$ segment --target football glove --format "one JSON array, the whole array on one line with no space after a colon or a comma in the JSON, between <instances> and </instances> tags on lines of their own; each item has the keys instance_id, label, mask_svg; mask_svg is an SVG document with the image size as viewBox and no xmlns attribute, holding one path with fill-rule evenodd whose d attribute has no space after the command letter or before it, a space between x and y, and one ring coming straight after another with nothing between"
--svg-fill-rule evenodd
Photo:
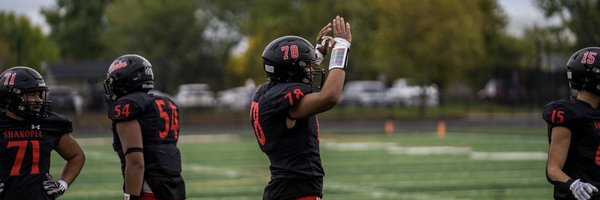
<instances>
[{"instance_id":1,"label":"football glove","mask_svg":"<svg viewBox=\"0 0 600 200\"><path fill-rule=\"evenodd\" d=\"M594 192L598 192L598 189L594 186L592 184L583 182L578 179L577 180L570 184L569 188L572 192L576 199L581 200L589 200Z\"/></svg>"},{"instance_id":2,"label":"football glove","mask_svg":"<svg viewBox=\"0 0 600 200\"><path fill-rule=\"evenodd\" d=\"M43 182L43 187L46 192L47 196L54 198L60 197L60 196L64 194L68 187L68 184L63 180L54 181L52 177L48 174L46 174L47 180Z\"/></svg>"},{"instance_id":3,"label":"football glove","mask_svg":"<svg viewBox=\"0 0 600 200\"><path fill-rule=\"evenodd\" d=\"M4 184L0 178L0 194L2 194L4 189Z\"/></svg>"}]
</instances>

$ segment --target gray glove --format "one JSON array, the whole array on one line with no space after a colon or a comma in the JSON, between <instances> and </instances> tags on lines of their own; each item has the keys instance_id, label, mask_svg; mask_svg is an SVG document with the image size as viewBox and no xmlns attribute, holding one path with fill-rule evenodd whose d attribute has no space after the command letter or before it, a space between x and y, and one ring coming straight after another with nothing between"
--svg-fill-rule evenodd
<instances>
[{"instance_id":1,"label":"gray glove","mask_svg":"<svg viewBox=\"0 0 600 200\"><path fill-rule=\"evenodd\" d=\"M583 182L578 179L576 180L570 184L569 188L572 192L576 199L581 200L589 200L591 197L593 192L598 192L598 189L594 186L592 184Z\"/></svg>"},{"instance_id":2,"label":"gray glove","mask_svg":"<svg viewBox=\"0 0 600 200\"><path fill-rule=\"evenodd\" d=\"M50 175L46 173L47 180L43 182L43 187L47 194L47 196L55 198L59 197L64 194L68 187L68 184L63 180L54 181Z\"/></svg>"}]
</instances>

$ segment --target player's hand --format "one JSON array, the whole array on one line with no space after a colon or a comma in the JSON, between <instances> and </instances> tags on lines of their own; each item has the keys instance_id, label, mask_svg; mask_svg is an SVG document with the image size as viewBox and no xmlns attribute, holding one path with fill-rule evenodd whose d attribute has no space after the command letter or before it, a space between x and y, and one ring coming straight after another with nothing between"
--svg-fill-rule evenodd
<instances>
[{"instance_id":1,"label":"player's hand","mask_svg":"<svg viewBox=\"0 0 600 200\"><path fill-rule=\"evenodd\" d=\"M4 183L0 178L0 194L2 194L4 189Z\"/></svg>"},{"instance_id":2,"label":"player's hand","mask_svg":"<svg viewBox=\"0 0 600 200\"><path fill-rule=\"evenodd\" d=\"M68 187L68 184L63 180L54 181L50 175L46 173L46 181L43 181L43 187L46 192L47 196L55 198L59 197L64 194Z\"/></svg>"},{"instance_id":3,"label":"player's hand","mask_svg":"<svg viewBox=\"0 0 600 200\"><path fill-rule=\"evenodd\" d=\"M328 52L329 51L327 50L333 46L333 37L326 35L333 29L331 28L332 24L330 23L329 23L323 27L320 31L317 37L316 42L316 48L322 55L326 56Z\"/></svg>"},{"instance_id":4,"label":"player's hand","mask_svg":"<svg viewBox=\"0 0 600 200\"><path fill-rule=\"evenodd\" d=\"M594 192L598 192L598 189L594 186L592 184L583 182L578 179L577 180L570 184L569 188L572 192L576 199L581 200L589 200Z\"/></svg>"},{"instance_id":5,"label":"player's hand","mask_svg":"<svg viewBox=\"0 0 600 200\"><path fill-rule=\"evenodd\" d=\"M352 37L351 33L350 24L345 22L343 17L337 16L336 16L335 20L334 18L332 24L333 36L336 37L342 38L348 41L348 42L352 42Z\"/></svg>"}]
</instances>

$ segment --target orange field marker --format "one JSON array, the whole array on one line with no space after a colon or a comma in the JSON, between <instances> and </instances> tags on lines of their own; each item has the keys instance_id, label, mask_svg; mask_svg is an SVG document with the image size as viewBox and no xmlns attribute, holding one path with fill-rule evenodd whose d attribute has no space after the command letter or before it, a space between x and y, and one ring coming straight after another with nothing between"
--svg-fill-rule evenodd
<instances>
[{"instance_id":1,"label":"orange field marker","mask_svg":"<svg viewBox=\"0 0 600 200\"><path fill-rule=\"evenodd\" d=\"M437 133L439 138L444 138L446 134L446 126L444 121L440 121L439 123L438 121L437 129Z\"/></svg>"},{"instance_id":2,"label":"orange field marker","mask_svg":"<svg viewBox=\"0 0 600 200\"><path fill-rule=\"evenodd\" d=\"M392 120L387 120L385 123L384 130L386 135L392 135L394 131L394 125Z\"/></svg>"}]
</instances>

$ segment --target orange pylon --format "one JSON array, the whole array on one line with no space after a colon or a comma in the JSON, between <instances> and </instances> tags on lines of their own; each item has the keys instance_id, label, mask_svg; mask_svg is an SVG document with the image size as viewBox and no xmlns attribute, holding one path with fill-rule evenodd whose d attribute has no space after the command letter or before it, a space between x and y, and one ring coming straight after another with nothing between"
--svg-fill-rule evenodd
<instances>
[{"instance_id":1,"label":"orange pylon","mask_svg":"<svg viewBox=\"0 0 600 200\"><path fill-rule=\"evenodd\" d=\"M394 131L394 125L392 120L387 120L385 123L384 130L386 135L392 135Z\"/></svg>"},{"instance_id":2,"label":"orange pylon","mask_svg":"<svg viewBox=\"0 0 600 200\"><path fill-rule=\"evenodd\" d=\"M439 138L444 138L446 134L446 126L444 121L440 121L439 123L438 121L437 129L437 133Z\"/></svg>"}]
</instances>

